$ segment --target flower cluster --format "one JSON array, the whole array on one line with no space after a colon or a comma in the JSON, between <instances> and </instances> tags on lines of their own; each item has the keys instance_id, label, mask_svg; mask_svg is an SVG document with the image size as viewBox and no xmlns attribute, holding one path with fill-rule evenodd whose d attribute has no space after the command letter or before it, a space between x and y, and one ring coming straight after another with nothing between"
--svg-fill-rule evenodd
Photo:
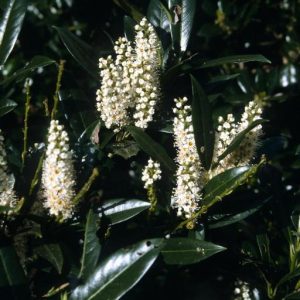
<instances>
[{"instance_id":1,"label":"flower cluster","mask_svg":"<svg viewBox=\"0 0 300 300\"><path fill-rule=\"evenodd\" d=\"M160 164L157 162L155 162L150 158L148 161L147 165L145 167L142 172L142 180L144 183L144 188L147 189L155 183L153 182L160 180L161 178L161 171Z\"/></svg>"},{"instance_id":2,"label":"flower cluster","mask_svg":"<svg viewBox=\"0 0 300 300\"><path fill-rule=\"evenodd\" d=\"M12 209L16 206L16 195L14 189L14 178L12 174L10 174L8 169L7 162L7 157L6 152L4 148L4 138L0 129L0 206L5 206Z\"/></svg>"},{"instance_id":3,"label":"flower cluster","mask_svg":"<svg viewBox=\"0 0 300 300\"><path fill-rule=\"evenodd\" d=\"M251 294L252 294L250 290L249 285L247 282L244 282L240 280L239 280L235 282L234 296L233 299L236 300L250 300L252 299Z\"/></svg>"},{"instance_id":4,"label":"flower cluster","mask_svg":"<svg viewBox=\"0 0 300 300\"><path fill-rule=\"evenodd\" d=\"M201 196L201 190L203 186L203 173L200 161L195 144L190 105L187 105L187 97L176 99L175 100L176 107L173 109L176 116L173 123L174 127L175 145L177 149L177 158L178 168L176 174L177 180L177 184L173 192L172 199L172 206L176 208L178 216L184 215L188 219L197 210Z\"/></svg>"},{"instance_id":5,"label":"flower cluster","mask_svg":"<svg viewBox=\"0 0 300 300\"><path fill-rule=\"evenodd\" d=\"M218 121L216 151L214 160L217 161L220 156L228 147L233 140L239 133L243 131L252 123L257 120L261 119L262 111L262 104L258 101L251 101L245 108L239 123L236 123L234 116L232 114L228 114L225 120L221 117L218 118ZM217 174L222 172L228 169L233 167L240 166L248 164L253 157L258 143L259 138L262 133L262 125L258 125L248 132L239 146L239 147L219 162L219 165L216 170Z\"/></svg>"},{"instance_id":6,"label":"flower cluster","mask_svg":"<svg viewBox=\"0 0 300 300\"><path fill-rule=\"evenodd\" d=\"M115 133L121 129L121 128L134 122L137 127L146 128L149 122L153 120L154 110L159 94L159 43L152 25L151 26L144 17L139 24L135 26L136 33L134 46L125 38L119 38L116 42L114 48L116 55L115 61L110 55L105 59L100 57L99 61L100 75L102 79L101 87L97 92L97 108L107 128L114 128Z\"/></svg>"},{"instance_id":7,"label":"flower cluster","mask_svg":"<svg viewBox=\"0 0 300 300\"><path fill-rule=\"evenodd\" d=\"M136 34L135 45L136 43L135 52L136 56L133 63L134 69L132 76L132 83L135 91L136 107L136 111L133 116L135 120L135 126L143 128L147 128L148 123L152 121L155 110L154 110L159 94L158 88L159 84L158 68L159 64L159 57L158 53L159 45L153 26L147 22L145 18L139 24L135 26Z\"/></svg>"},{"instance_id":8,"label":"flower cluster","mask_svg":"<svg viewBox=\"0 0 300 300\"><path fill-rule=\"evenodd\" d=\"M46 156L43 167L42 181L43 187L43 193L45 200L44 206L49 210L50 214L55 216L61 220L65 220L71 217L74 211L74 204L72 201L75 195L75 173L72 158L72 152L69 148L69 139L67 134L62 125L61 126L57 120L52 120L50 125L48 139L48 144L46 152Z\"/></svg>"},{"instance_id":9,"label":"flower cluster","mask_svg":"<svg viewBox=\"0 0 300 300\"><path fill-rule=\"evenodd\" d=\"M132 62L128 59L132 57L132 48L130 43L124 38L120 38L116 41L114 49L117 55L116 60L113 60L112 56L108 56L107 59L100 58L99 63L99 67L101 70L100 74L102 78L102 82L101 89L97 90L97 109L100 113L103 120L107 128L116 127L116 131L124 126L128 125L130 120L128 114L128 110L132 107L133 103L131 100L131 87L130 72L133 72Z\"/></svg>"}]
</instances>

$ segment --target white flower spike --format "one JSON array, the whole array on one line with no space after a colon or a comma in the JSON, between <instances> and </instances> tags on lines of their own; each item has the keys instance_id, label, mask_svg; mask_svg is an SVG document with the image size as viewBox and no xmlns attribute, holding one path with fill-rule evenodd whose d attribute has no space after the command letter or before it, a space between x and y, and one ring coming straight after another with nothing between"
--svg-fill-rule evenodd
<instances>
[{"instance_id":1,"label":"white flower spike","mask_svg":"<svg viewBox=\"0 0 300 300\"><path fill-rule=\"evenodd\" d=\"M46 152L46 156L43 167L42 181L44 198L45 198L44 206L48 209L50 214L63 221L71 218L74 211L75 205L72 201L75 195L75 174L72 157L72 152L69 148L69 139L67 133L57 120L52 120L50 125L48 137L48 144Z\"/></svg>"},{"instance_id":2,"label":"white flower spike","mask_svg":"<svg viewBox=\"0 0 300 300\"><path fill-rule=\"evenodd\" d=\"M14 179L13 175L9 173L7 162L7 155L4 146L4 138L2 134L2 131L0 129L0 206L5 206L12 209L15 208L17 202L17 198L14 189Z\"/></svg>"}]
</instances>

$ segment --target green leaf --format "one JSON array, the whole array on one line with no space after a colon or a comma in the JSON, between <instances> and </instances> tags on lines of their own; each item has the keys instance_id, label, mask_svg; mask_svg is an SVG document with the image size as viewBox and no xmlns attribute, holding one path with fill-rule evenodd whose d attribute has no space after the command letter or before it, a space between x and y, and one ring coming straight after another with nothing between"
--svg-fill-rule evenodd
<instances>
[{"instance_id":1,"label":"green leaf","mask_svg":"<svg viewBox=\"0 0 300 300\"><path fill-rule=\"evenodd\" d=\"M163 4L158 0L151 0L148 7L147 12L147 17L150 23L154 26L162 29L166 31L166 32L170 31L170 23L172 22L170 13L169 12Z\"/></svg>"},{"instance_id":2,"label":"green leaf","mask_svg":"<svg viewBox=\"0 0 300 300\"><path fill-rule=\"evenodd\" d=\"M186 51L190 37L192 29L194 17L196 9L196 0L182 0L182 11L181 20L180 41L180 48L182 52Z\"/></svg>"},{"instance_id":3,"label":"green leaf","mask_svg":"<svg viewBox=\"0 0 300 300\"><path fill-rule=\"evenodd\" d=\"M162 78L163 82L167 83L171 79L178 75L189 73L193 70L202 69L210 67L214 67L228 63L239 63L243 62L244 63L253 61L260 62L270 63L271 62L261 55L243 55L229 56L211 60L203 62L203 59L199 59L197 54L194 56L190 57L174 66L170 68L164 73Z\"/></svg>"},{"instance_id":4,"label":"green leaf","mask_svg":"<svg viewBox=\"0 0 300 300\"><path fill-rule=\"evenodd\" d=\"M204 197L202 202L203 206L209 207L213 205L217 202L221 200L225 196L231 194L237 187L245 183L249 177L253 175L257 170L260 165L255 165L251 167L249 166L238 167L230 169L214 177L205 185L204 190Z\"/></svg>"},{"instance_id":5,"label":"green leaf","mask_svg":"<svg viewBox=\"0 0 300 300\"><path fill-rule=\"evenodd\" d=\"M4 65L12 50L14 46L20 32L23 22L27 8L27 0L3 0L3 5L4 9L3 14L0 18L0 70L2 65Z\"/></svg>"},{"instance_id":6,"label":"green leaf","mask_svg":"<svg viewBox=\"0 0 300 300\"><path fill-rule=\"evenodd\" d=\"M272 263L272 260L270 254L270 242L268 237L267 234L263 233L256 236L256 239L260 254L262 261L269 263Z\"/></svg>"},{"instance_id":7,"label":"green leaf","mask_svg":"<svg viewBox=\"0 0 300 300\"><path fill-rule=\"evenodd\" d=\"M226 157L227 155L231 153L238 148L244 139L247 134L253 129L259 125L266 122L266 120L262 119L258 119L251 123L246 129L242 131L238 134L236 136L229 145L223 153L218 157L218 161L220 161Z\"/></svg>"},{"instance_id":8,"label":"green leaf","mask_svg":"<svg viewBox=\"0 0 300 300\"><path fill-rule=\"evenodd\" d=\"M208 83L213 84L222 82L231 80L236 78L240 76L240 73L235 73L237 74L233 74L219 75L212 78L211 79Z\"/></svg>"},{"instance_id":9,"label":"green leaf","mask_svg":"<svg viewBox=\"0 0 300 300\"><path fill-rule=\"evenodd\" d=\"M78 139L78 142L80 142L86 139L91 140L94 144L98 144L99 143L98 138L99 130L100 132L101 123L99 120L95 120L97 121L93 121L90 125L89 124L86 128L82 133Z\"/></svg>"},{"instance_id":10,"label":"green leaf","mask_svg":"<svg viewBox=\"0 0 300 300\"><path fill-rule=\"evenodd\" d=\"M131 141L126 140L124 141L118 142L113 144L112 149L112 151L114 155L118 155L124 158L124 159L128 159L136 155L140 150L140 149L135 141L129 140Z\"/></svg>"},{"instance_id":11,"label":"green leaf","mask_svg":"<svg viewBox=\"0 0 300 300\"><path fill-rule=\"evenodd\" d=\"M128 126L127 128L129 132L138 144L142 150L148 154L149 156L158 161L168 170L173 173L176 170L176 166L172 159L169 156L166 151L161 145L156 142L146 133L140 128L132 126Z\"/></svg>"},{"instance_id":12,"label":"green leaf","mask_svg":"<svg viewBox=\"0 0 300 300\"><path fill-rule=\"evenodd\" d=\"M260 209L263 205L263 204L253 208L249 209L245 211L238 213L234 215L225 216L216 222L209 224L209 227L210 229L223 228L223 227L231 225L245 219L260 210Z\"/></svg>"},{"instance_id":13,"label":"green leaf","mask_svg":"<svg viewBox=\"0 0 300 300\"><path fill-rule=\"evenodd\" d=\"M153 240L141 241L131 246L117 251L101 263L84 284L77 287L71 294L70 300L115 300L119 299L139 281L152 265L156 259L163 243L163 239L151 239Z\"/></svg>"},{"instance_id":14,"label":"green leaf","mask_svg":"<svg viewBox=\"0 0 300 300\"><path fill-rule=\"evenodd\" d=\"M57 31L62 41L67 49L76 61L92 76L98 80L98 59L101 54L97 55L92 47L64 28L54 27Z\"/></svg>"},{"instance_id":15,"label":"green leaf","mask_svg":"<svg viewBox=\"0 0 300 300\"><path fill-rule=\"evenodd\" d=\"M262 55L236 55L232 56L228 56L216 59L206 61L201 64L200 68L206 68L218 66L225 64L232 63L239 63L256 62L271 63L271 61L266 58Z\"/></svg>"},{"instance_id":16,"label":"green leaf","mask_svg":"<svg viewBox=\"0 0 300 300\"><path fill-rule=\"evenodd\" d=\"M168 3L169 10L172 10L174 14L173 21L171 25L171 33L174 46L179 43L180 49L182 52L186 51L189 39L191 34L196 7L196 0L169 0Z\"/></svg>"},{"instance_id":17,"label":"green leaf","mask_svg":"<svg viewBox=\"0 0 300 300\"><path fill-rule=\"evenodd\" d=\"M16 108L17 104L17 103L12 100L7 99L3 99L1 100L0 101L0 117L1 117L6 114L10 112Z\"/></svg>"},{"instance_id":18,"label":"green leaf","mask_svg":"<svg viewBox=\"0 0 300 300\"><path fill-rule=\"evenodd\" d=\"M99 218L91 209L88 214L85 229L84 239L83 250L81 261L81 267L79 275L83 280L87 280L88 277L95 269L100 255L101 247L97 234L98 226L97 222Z\"/></svg>"},{"instance_id":19,"label":"green leaf","mask_svg":"<svg viewBox=\"0 0 300 300\"><path fill-rule=\"evenodd\" d=\"M119 198L117 199L113 199L105 201L102 207L102 212L100 215L100 217L103 213L104 216L108 217L111 223L112 224L116 224L127 220L133 217L150 207L150 203L143 201L135 199L133 199L127 200L123 198Z\"/></svg>"},{"instance_id":20,"label":"green leaf","mask_svg":"<svg viewBox=\"0 0 300 300\"><path fill-rule=\"evenodd\" d=\"M127 13L132 16L135 21L138 22L143 18L143 14L133 5L127 0L113 0L113 2L121 8Z\"/></svg>"},{"instance_id":21,"label":"green leaf","mask_svg":"<svg viewBox=\"0 0 300 300\"><path fill-rule=\"evenodd\" d=\"M210 106L209 101L207 97L202 88L195 78L191 74L192 90L193 97L192 106L192 120L193 124L195 141L198 153L204 168L209 169L212 161L213 156L215 139L214 135L215 131L214 131L212 115Z\"/></svg>"},{"instance_id":22,"label":"green leaf","mask_svg":"<svg viewBox=\"0 0 300 300\"><path fill-rule=\"evenodd\" d=\"M64 258L63 259L63 254L61 248L58 244L51 243L47 244L44 244L37 247L34 250L35 253L46 260L53 265L53 266L57 271L60 275L62 270Z\"/></svg>"},{"instance_id":23,"label":"green leaf","mask_svg":"<svg viewBox=\"0 0 300 300\"><path fill-rule=\"evenodd\" d=\"M291 272L282 277L279 281L277 285L277 287L281 286L281 285L294 279L295 279L295 278L300 276L300 269L298 269L293 272Z\"/></svg>"},{"instance_id":24,"label":"green leaf","mask_svg":"<svg viewBox=\"0 0 300 300\"><path fill-rule=\"evenodd\" d=\"M161 251L164 259L167 264L173 264L184 265L196 263L206 259L211 256L217 253L225 250L226 248L212 243L197 239L187 238L173 238L165 240L165 245Z\"/></svg>"},{"instance_id":25,"label":"green leaf","mask_svg":"<svg viewBox=\"0 0 300 300\"><path fill-rule=\"evenodd\" d=\"M132 18L128 16L124 16L124 21L123 19L124 27L124 32L126 39L133 42L135 37L135 31L134 27L136 24L136 23Z\"/></svg>"},{"instance_id":26,"label":"green leaf","mask_svg":"<svg viewBox=\"0 0 300 300\"><path fill-rule=\"evenodd\" d=\"M35 56L25 67L21 69L16 71L15 73L4 80L0 83L0 85L6 85L10 83L15 82L14 83L24 79L25 78L33 71L38 68L43 67L56 63L55 60L53 60L47 57L43 56Z\"/></svg>"},{"instance_id":27,"label":"green leaf","mask_svg":"<svg viewBox=\"0 0 300 300\"><path fill-rule=\"evenodd\" d=\"M19 262L18 257L15 250L12 246L0 247L0 289L2 294L1 299L3 296L7 299L28 299L29 294L26 287L26 278L23 270Z\"/></svg>"}]
</instances>

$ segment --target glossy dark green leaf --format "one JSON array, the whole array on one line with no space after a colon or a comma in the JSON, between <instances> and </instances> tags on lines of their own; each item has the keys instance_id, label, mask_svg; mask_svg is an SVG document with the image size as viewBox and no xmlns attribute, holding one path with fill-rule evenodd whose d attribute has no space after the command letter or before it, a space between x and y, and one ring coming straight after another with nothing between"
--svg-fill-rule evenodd
<instances>
[{"instance_id":1,"label":"glossy dark green leaf","mask_svg":"<svg viewBox=\"0 0 300 300\"><path fill-rule=\"evenodd\" d=\"M12 100L8 99L3 99L1 100L0 101L0 117L1 117L6 114L10 112L16 108L17 104L17 103Z\"/></svg>"},{"instance_id":2,"label":"glossy dark green leaf","mask_svg":"<svg viewBox=\"0 0 300 300\"><path fill-rule=\"evenodd\" d=\"M62 269L64 260L63 255L61 248L58 244L53 243L45 244L39 246L34 249L34 252L41 257L51 263L58 273L61 274Z\"/></svg>"},{"instance_id":3,"label":"glossy dark green leaf","mask_svg":"<svg viewBox=\"0 0 300 300\"><path fill-rule=\"evenodd\" d=\"M136 23L132 18L128 16L124 16L124 32L126 39L133 42L135 37L135 31L134 27L136 24Z\"/></svg>"},{"instance_id":4,"label":"glossy dark green leaf","mask_svg":"<svg viewBox=\"0 0 300 300\"><path fill-rule=\"evenodd\" d=\"M100 138L100 142L99 147L100 149L104 149L107 144L112 140L115 135L116 134L112 131L108 131L103 133L102 138Z\"/></svg>"},{"instance_id":5,"label":"glossy dark green leaf","mask_svg":"<svg viewBox=\"0 0 300 300\"><path fill-rule=\"evenodd\" d=\"M168 69L165 73L162 78L164 82L168 82L172 78L178 75L189 73L193 70L201 69L218 66L228 63L239 63L244 62L244 63L253 61L254 62L260 62L269 63L271 62L261 55L242 55L222 57L222 58L205 61L203 63L203 59L199 59L197 55L189 58Z\"/></svg>"},{"instance_id":6,"label":"glossy dark green leaf","mask_svg":"<svg viewBox=\"0 0 300 300\"><path fill-rule=\"evenodd\" d=\"M215 83L213 84L218 83L231 80L236 78L241 75L238 73L235 74L221 75L220 75L213 77L209 82L210 84Z\"/></svg>"},{"instance_id":7,"label":"glossy dark green leaf","mask_svg":"<svg viewBox=\"0 0 300 300\"><path fill-rule=\"evenodd\" d=\"M210 229L223 228L223 227L231 225L245 219L250 216L259 211L262 206L263 205L259 205L259 206L233 215L226 216L220 219L219 221L209 224L209 227Z\"/></svg>"},{"instance_id":8,"label":"glossy dark green leaf","mask_svg":"<svg viewBox=\"0 0 300 300\"><path fill-rule=\"evenodd\" d=\"M64 28L54 27L57 31L62 41L67 49L76 61L93 77L98 79L98 61L100 54L97 55L92 47Z\"/></svg>"},{"instance_id":9,"label":"glossy dark green leaf","mask_svg":"<svg viewBox=\"0 0 300 300\"><path fill-rule=\"evenodd\" d=\"M197 239L187 238L172 238L166 240L165 245L161 251L164 259L167 264L173 264L184 265L196 263L200 261L204 260L217 253L225 250L226 248L212 243Z\"/></svg>"},{"instance_id":10,"label":"glossy dark green leaf","mask_svg":"<svg viewBox=\"0 0 300 300\"><path fill-rule=\"evenodd\" d=\"M239 63L256 62L271 63L271 61L266 58L262 55L236 55L232 56L228 56L216 59L206 61L201 64L200 68L206 68L218 66L225 64L232 63Z\"/></svg>"},{"instance_id":11,"label":"glossy dark green leaf","mask_svg":"<svg viewBox=\"0 0 300 300\"><path fill-rule=\"evenodd\" d=\"M270 254L270 242L268 237L267 234L263 233L256 236L256 239L260 254L262 260L265 262L271 263L272 261Z\"/></svg>"},{"instance_id":12,"label":"glossy dark green leaf","mask_svg":"<svg viewBox=\"0 0 300 300\"><path fill-rule=\"evenodd\" d=\"M19 260L14 248L12 246L0 247L0 289L2 294L1 298L4 297L3 299L28 299L28 294L26 286L26 278L23 270L19 262Z\"/></svg>"},{"instance_id":13,"label":"glossy dark green leaf","mask_svg":"<svg viewBox=\"0 0 300 300\"><path fill-rule=\"evenodd\" d=\"M298 269L293 272L287 274L280 279L277 285L278 287L300 276L300 270ZM296 297L295 299L297 299Z\"/></svg>"},{"instance_id":14,"label":"glossy dark green leaf","mask_svg":"<svg viewBox=\"0 0 300 300\"><path fill-rule=\"evenodd\" d=\"M127 140L116 143L114 143L112 147L112 153L116 155L118 155L124 158L124 159L128 159L136 155L140 150L140 149L135 141L130 140L130 141Z\"/></svg>"},{"instance_id":15,"label":"glossy dark green leaf","mask_svg":"<svg viewBox=\"0 0 300 300\"><path fill-rule=\"evenodd\" d=\"M158 161L168 170L171 172L175 172L176 166L172 159L169 156L164 148L150 137L148 134L141 129L137 127L132 126L128 126L128 130L129 132L138 144L142 150L148 154L149 156Z\"/></svg>"},{"instance_id":16,"label":"glossy dark green leaf","mask_svg":"<svg viewBox=\"0 0 300 300\"><path fill-rule=\"evenodd\" d=\"M133 217L150 207L150 204L151 203L136 199L131 199L127 200L123 198L117 198L119 199L114 199L105 201L102 207L102 212L100 215L104 214L105 216L109 218L111 224L116 224L127 220Z\"/></svg>"},{"instance_id":17,"label":"glossy dark green leaf","mask_svg":"<svg viewBox=\"0 0 300 300\"><path fill-rule=\"evenodd\" d=\"M193 230L189 230L188 235L189 238L203 241L205 240L205 229L203 228L204 229L195 230L195 229Z\"/></svg>"},{"instance_id":18,"label":"glossy dark green leaf","mask_svg":"<svg viewBox=\"0 0 300 300\"><path fill-rule=\"evenodd\" d=\"M90 139L93 143L97 144L100 142L97 143L98 134L101 126L101 122L98 120L95 121L91 123L91 124L87 126L87 128L83 131L78 140L80 142L86 139ZM96 136L97 134L97 138Z\"/></svg>"},{"instance_id":19,"label":"glossy dark green leaf","mask_svg":"<svg viewBox=\"0 0 300 300\"><path fill-rule=\"evenodd\" d=\"M253 122L244 130L239 133L232 141L223 153L218 157L218 161L220 161L226 157L227 155L231 153L238 148L245 138L248 133L253 129L259 125L267 121L263 119L258 119Z\"/></svg>"},{"instance_id":20,"label":"glossy dark green leaf","mask_svg":"<svg viewBox=\"0 0 300 300\"><path fill-rule=\"evenodd\" d=\"M0 70L2 65L4 65L12 50L14 46L20 32L23 22L27 8L27 0L6 0L2 3L4 8L3 13L0 17Z\"/></svg>"},{"instance_id":21,"label":"glossy dark green leaf","mask_svg":"<svg viewBox=\"0 0 300 300\"><path fill-rule=\"evenodd\" d=\"M77 287L71 294L70 300L115 300L119 299L139 281L155 261L160 251L163 241L160 239L152 239L139 242L129 247L121 249L110 256L99 265L96 270L92 273L84 284Z\"/></svg>"},{"instance_id":22,"label":"glossy dark green leaf","mask_svg":"<svg viewBox=\"0 0 300 300\"><path fill-rule=\"evenodd\" d=\"M138 22L143 18L143 14L132 4L131 3L130 1L126 0L113 0L115 4L119 6L121 8L127 13L131 16L132 16L135 21Z\"/></svg>"},{"instance_id":23,"label":"glossy dark green leaf","mask_svg":"<svg viewBox=\"0 0 300 300\"><path fill-rule=\"evenodd\" d=\"M230 169L214 177L205 185L204 190L204 196L202 204L208 207L212 205L216 202L221 200L224 196L228 195L234 191L238 186L244 184L247 179L257 170L258 166L252 166L254 167L247 166L242 167L238 167Z\"/></svg>"},{"instance_id":24,"label":"glossy dark green leaf","mask_svg":"<svg viewBox=\"0 0 300 300\"><path fill-rule=\"evenodd\" d=\"M180 42L180 48L182 52L186 51L190 37L193 25L193 22L196 9L196 5L197 1L195 0L182 0L182 10L181 21Z\"/></svg>"},{"instance_id":25,"label":"glossy dark green leaf","mask_svg":"<svg viewBox=\"0 0 300 300\"><path fill-rule=\"evenodd\" d=\"M87 280L88 277L95 269L100 255L101 247L98 236L97 237L98 223L99 218L91 209L87 215L87 219L86 221L84 237L83 250L81 261L81 267L79 277L83 279L83 280Z\"/></svg>"},{"instance_id":26,"label":"glossy dark green leaf","mask_svg":"<svg viewBox=\"0 0 300 300\"><path fill-rule=\"evenodd\" d=\"M173 21L171 25L171 32L173 43L175 45L178 43L182 52L186 51L190 37L192 29L194 17L196 9L196 5L197 1L195 0L169 0L168 3L169 10L173 12Z\"/></svg>"},{"instance_id":27,"label":"glossy dark green leaf","mask_svg":"<svg viewBox=\"0 0 300 300\"><path fill-rule=\"evenodd\" d=\"M192 90L193 97L192 106L192 120L193 124L195 141L198 153L200 157L202 163L205 168L209 170L212 160L215 140L214 135L215 131L214 131L212 115L210 106L209 101L201 86L193 76L191 76Z\"/></svg>"},{"instance_id":28,"label":"glossy dark green leaf","mask_svg":"<svg viewBox=\"0 0 300 300\"><path fill-rule=\"evenodd\" d=\"M26 78L30 73L38 68L47 66L55 63L55 60L53 60L47 57L41 56L35 56L25 67L21 69L16 71L15 73L4 80L0 83L1 85L5 85L13 82L17 82Z\"/></svg>"},{"instance_id":29,"label":"glossy dark green leaf","mask_svg":"<svg viewBox=\"0 0 300 300\"><path fill-rule=\"evenodd\" d=\"M158 0L151 0L148 7L147 12L147 17L151 24L156 27L160 28L166 31L170 31L171 16L169 12L162 2Z\"/></svg>"}]
</instances>

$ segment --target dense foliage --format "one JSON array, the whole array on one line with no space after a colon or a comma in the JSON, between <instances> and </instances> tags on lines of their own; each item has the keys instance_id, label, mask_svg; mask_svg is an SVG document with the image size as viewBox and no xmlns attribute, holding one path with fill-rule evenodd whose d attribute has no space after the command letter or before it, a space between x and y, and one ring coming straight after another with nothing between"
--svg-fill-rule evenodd
<instances>
[{"instance_id":1,"label":"dense foliage","mask_svg":"<svg viewBox=\"0 0 300 300\"><path fill-rule=\"evenodd\" d=\"M44 0L0 0L0 285L1 299L120 299L300 299L300 238L299 191L300 141L297 132L300 90L298 85L300 37L298 16L300 12L300 2L295 0L270 1L154 0L147 1L121 0L108 1Z\"/></svg>"}]
</instances>

